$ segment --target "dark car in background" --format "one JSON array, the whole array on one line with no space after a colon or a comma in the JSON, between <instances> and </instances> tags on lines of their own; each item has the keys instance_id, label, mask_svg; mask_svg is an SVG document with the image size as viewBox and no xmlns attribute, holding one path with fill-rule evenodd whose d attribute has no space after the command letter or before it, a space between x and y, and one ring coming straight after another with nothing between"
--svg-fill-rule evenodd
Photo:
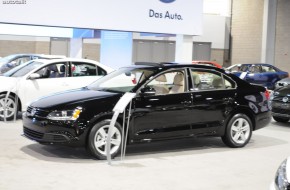
<instances>
[{"instance_id":1,"label":"dark car in background","mask_svg":"<svg viewBox=\"0 0 290 190\"><path fill-rule=\"evenodd\" d=\"M238 148L243 147L249 142L253 131L266 126L272 120L268 105L268 92L264 87L252 85L231 74L227 73L223 70L215 67L195 64L168 64L144 63L118 69L88 86L78 89L63 92L39 99L30 104L26 112L23 116L23 128L25 136L42 144L63 144L75 146L84 146L97 159L106 159L106 141L109 126L113 113L113 108L124 93L129 92L137 93L132 102L132 107L129 125L128 143L145 142L189 137L210 136L216 136L221 137L224 143L230 147ZM113 129L111 145L111 155L115 156L120 150L121 145L121 125L123 121L127 127L127 119L125 122L121 115Z\"/></svg>"},{"instance_id":2,"label":"dark car in background","mask_svg":"<svg viewBox=\"0 0 290 190\"><path fill-rule=\"evenodd\" d=\"M280 80L288 77L289 76L288 72L283 71L273 65L261 63L255 63L253 64L239 64L231 66L227 68L227 71L231 72L237 76L250 83L260 85L272 90L275 89L275 83Z\"/></svg>"},{"instance_id":3,"label":"dark car in background","mask_svg":"<svg viewBox=\"0 0 290 190\"><path fill-rule=\"evenodd\" d=\"M36 54L14 54L1 58L0 59L0 75L14 68L15 67L20 65L28 61L36 59L54 59L65 58L65 56L58 55L54 55Z\"/></svg>"},{"instance_id":4,"label":"dark car in background","mask_svg":"<svg viewBox=\"0 0 290 190\"><path fill-rule=\"evenodd\" d=\"M285 123L289 121L290 117L290 86L286 86L278 89L273 92L270 98L271 99L270 104L271 102L272 111L272 115L275 121L279 122L283 122Z\"/></svg>"}]
</instances>

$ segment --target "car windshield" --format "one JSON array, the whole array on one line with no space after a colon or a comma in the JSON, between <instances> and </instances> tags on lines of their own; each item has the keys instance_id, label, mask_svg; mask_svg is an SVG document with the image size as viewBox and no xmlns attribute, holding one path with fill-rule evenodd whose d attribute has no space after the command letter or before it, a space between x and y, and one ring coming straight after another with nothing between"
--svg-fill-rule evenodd
<instances>
[{"instance_id":1,"label":"car windshield","mask_svg":"<svg viewBox=\"0 0 290 190\"><path fill-rule=\"evenodd\" d=\"M10 55L5 57L0 58L0 63L4 63L3 64L7 63L16 56L14 55Z\"/></svg>"},{"instance_id":2,"label":"car windshield","mask_svg":"<svg viewBox=\"0 0 290 190\"><path fill-rule=\"evenodd\" d=\"M120 92L130 92L134 87L142 82L153 74L155 70L152 68L122 68L105 76L88 86L88 89L105 91Z\"/></svg>"},{"instance_id":3,"label":"car windshield","mask_svg":"<svg viewBox=\"0 0 290 190\"><path fill-rule=\"evenodd\" d=\"M18 66L14 68L3 74L4 76L9 77L21 77L25 75L34 69L38 67L43 64L42 62L34 61L30 61L26 63Z\"/></svg>"}]
</instances>

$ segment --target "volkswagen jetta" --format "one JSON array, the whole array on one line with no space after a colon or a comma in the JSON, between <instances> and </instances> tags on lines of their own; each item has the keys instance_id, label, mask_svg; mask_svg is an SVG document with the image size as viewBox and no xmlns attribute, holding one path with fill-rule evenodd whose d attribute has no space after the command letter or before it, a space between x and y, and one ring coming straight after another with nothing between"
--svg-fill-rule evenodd
<instances>
[{"instance_id":1,"label":"volkswagen jetta","mask_svg":"<svg viewBox=\"0 0 290 190\"><path fill-rule=\"evenodd\" d=\"M106 159L106 141L113 108L123 94L127 92L133 92L137 94L132 101L132 107L129 125L128 143L170 139L177 138L205 136L220 136L225 144L231 147L244 147L249 141L253 131L264 127L270 122L271 118L268 106L268 93L264 87L252 85L231 74L226 73L223 69L203 65L181 64L165 64L142 63L122 68L110 74L83 88L67 91L43 98L31 103L23 117L24 136L43 144L64 144L78 146L85 146L94 157L101 159ZM111 156L117 155L121 146L121 130L123 121L127 127L127 118L124 122L121 115L114 127L111 138Z\"/></svg>"}]
</instances>

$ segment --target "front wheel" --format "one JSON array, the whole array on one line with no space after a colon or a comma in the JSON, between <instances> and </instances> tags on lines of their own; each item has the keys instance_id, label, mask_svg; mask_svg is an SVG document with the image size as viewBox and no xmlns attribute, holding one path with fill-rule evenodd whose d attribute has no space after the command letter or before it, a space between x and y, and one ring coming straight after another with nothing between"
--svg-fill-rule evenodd
<instances>
[{"instance_id":1,"label":"front wheel","mask_svg":"<svg viewBox=\"0 0 290 190\"><path fill-rule=\"evenodd\" d=\"M6 100L6 94L2 94L1 96L0 94L0 120L2 120L2 121L6 119L7 120L12 120L17 112L16 103L15 104L15 99L14 97L10 95L9 95Z\"/></svg>"},{"instance_id":2,"label":"front wheel","mask_svg":"<svg viewBox=\"0 0 290 190\"><path fill-rule=\"evenodd\" d=\"M251 137L253 128L252 123L248 116L247 116L244 114L235 114L230 120L227 125L226 131L223 137L222 138L223 142L228 146L234 148L244 147L249 141Z\"/></svg>"},{"instance_id":3,"label":"front wheel","mask_svg":"<svg viewBox=\"0 0 290 190\"><path fill-rule=\"evenodd\" d=\"M290 120L287 118L285 118L273 116L273 119L278 122L285 123L286 123Z\"/></svg>"},{"instance_id":4,"label":"front wheel","mask_svg":"<svg viewBox=\"0 0 290 190\"><path fill-rule=\"evenodd\" d=\"M108 133L109 128L111 120L104 120L94 125L90 132L87 145L87 149L91 155L98 159L102 160L106 159L106 148ZM117 122L113 128L111 136L111 149L110 153L112 158L116 156L119 152L121 147L121 126Z\"/></svg>"}]
</instances>

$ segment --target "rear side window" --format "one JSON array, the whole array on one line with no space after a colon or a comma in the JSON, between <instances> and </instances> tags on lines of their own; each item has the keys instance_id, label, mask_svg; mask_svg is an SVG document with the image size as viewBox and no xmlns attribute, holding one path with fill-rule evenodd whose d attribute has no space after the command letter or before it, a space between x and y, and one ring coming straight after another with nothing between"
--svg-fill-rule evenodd
<instances>
[{"instance_id":1,"label":"rear side window","mask_svg":"<svg viewBox=\"0 0 290 190\"><path fill-rule=\"evenodd\" d=\"M274 68L269 66L263 66L265 65L261 66L262 68L262 72L277 72Z\"/></svg>"},{"instance_id":2,"label":"rear side window","mask_svg":"<svg viewBox=\"0 0 290 190\"><path fill-rule=\"evenodd\" d=\"M191 70L191 75L193 83L193 89L191 89L195 91L210 90L217 90L230 89L235 88L235 86L234 82L229 79L230 78L224 76L223 74L205 70Z\"/></svg>"},{"instance_id":3,"label":"rear side window","mask_svg":"<svg viewBox=\"0 0 290 190\"><path fill-rule=\"evenodd\" d=\"M78 62L73 62L71 65L71 73L73 77L86 76L103 76L107 74L107 72L103 69L102 68L97 66L93 64Z\"/></svg>"}]
</instances>

